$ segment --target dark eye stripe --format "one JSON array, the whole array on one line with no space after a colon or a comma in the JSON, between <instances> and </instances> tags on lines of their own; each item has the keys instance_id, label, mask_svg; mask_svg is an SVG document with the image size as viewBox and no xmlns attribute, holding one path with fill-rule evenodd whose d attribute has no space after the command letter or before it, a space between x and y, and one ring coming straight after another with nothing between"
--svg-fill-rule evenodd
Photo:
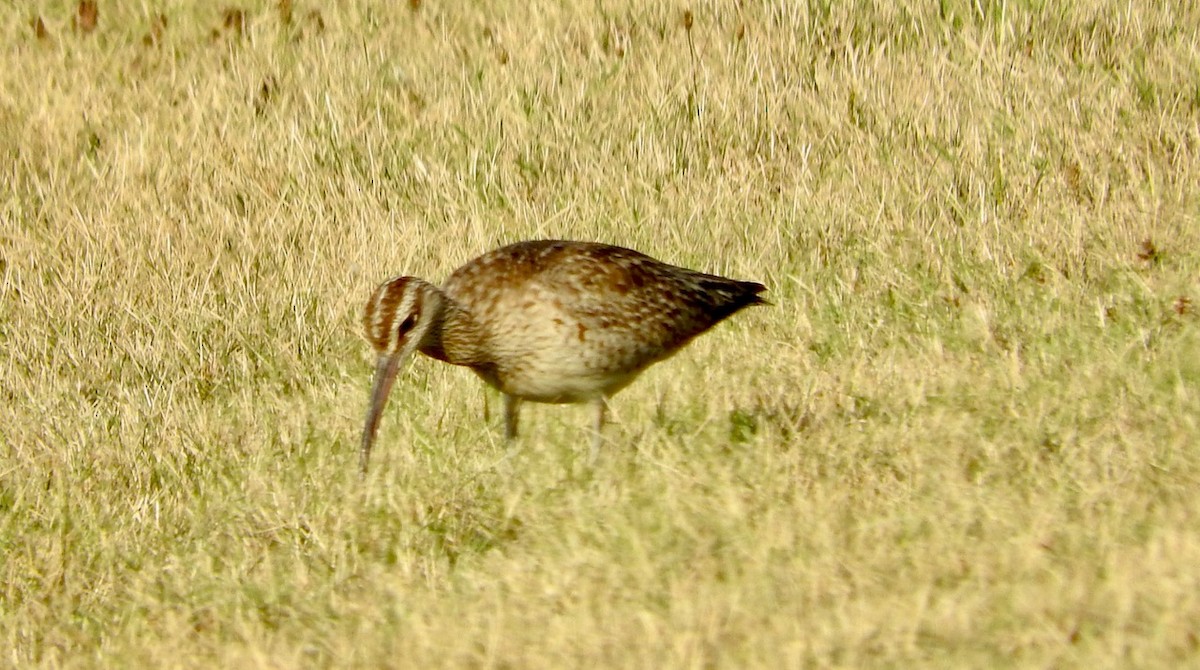
<instances>
[{"instance_id":1,"label":"dark eye stripe","mask_svg":"<svg viewBox=\"0 0 1200 670\"><path fill-rule=\"evenodd\" d=\"M403 329L398 329L396 321L406 297L410 294L408 277L398 277L385 282L378 287L368 302L363 315L363 326L367 338L378 352L388 348L393 339L404 335L404 331L415 325L416 306L410 306L407 311L414 315L414 321ZM413 303L417 301L418 296L412 296Z\"/></svg>"},{"instance_id":2,"label":"dark eye stripe","mask_svg":"<svg viewBox=\"0 0 1200 670\"><path fill-rule=\"evenodd\" d=\"M402 336L410 330L415 324L415 316L411 314L405 318L405 319L399 326L398 333Z\"/></svg>"}]
</instances>

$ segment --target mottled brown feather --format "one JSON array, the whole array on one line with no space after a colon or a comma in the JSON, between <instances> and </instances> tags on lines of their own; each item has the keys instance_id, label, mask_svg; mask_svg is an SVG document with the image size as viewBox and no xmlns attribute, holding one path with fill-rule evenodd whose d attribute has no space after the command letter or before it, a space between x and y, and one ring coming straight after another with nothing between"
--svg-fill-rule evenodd
<instances>
[{"instance_id":1,"label":"mottled brown feather","mask_svg":"<svg viewBox=\"0 0 1200 670\"><path fill-rule=\"evenodd\" d=\"M552 316L552 323L573 322L578 332L603 331L604 337L575 337L597 355L588 358L588 368L600 375L635 373L675 352L697 335L746 306L764 303L758 295L766 289L762 284L729 279L666 264L634 250L603 244L549 240L516 243L488 253L456 270L446 282L442 290L480 323L490 340L503 339L505 333L489 331L488 324L503 322L505 313L527 311L532 317L536 308L551 307L562 316ZM530 301L530 295L549 295L548 301Z\"/></svg>"}]
</instances>

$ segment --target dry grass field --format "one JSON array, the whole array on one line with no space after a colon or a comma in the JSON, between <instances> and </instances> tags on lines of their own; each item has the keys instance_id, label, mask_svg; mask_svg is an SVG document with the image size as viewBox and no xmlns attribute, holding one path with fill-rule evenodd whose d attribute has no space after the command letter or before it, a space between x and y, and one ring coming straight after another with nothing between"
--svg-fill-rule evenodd
<instances>
[{"instance_id":1,"label":"dry grass field","mask_svg":"<svg viewBox=\"0 0 1200 670\"><path fill-rule=\"evenodd\" d=\"M1200 660L1200 11L1193 2L986 0L807 2L267 2L99 1L39 0L0 6L0 667L303 668L1194 667ZM606 450L589 469L586 408L526 405L521 440L503 443L499 398L468 371L419 357L400 375L367 478L357 476L357 447L373 362L357 321L371 288L398 272L440 281L461 263L504 242L548 236L634 246L665 261L768 284L772 307L747 309L617 395Z\"/></svg>"}]
</instances>

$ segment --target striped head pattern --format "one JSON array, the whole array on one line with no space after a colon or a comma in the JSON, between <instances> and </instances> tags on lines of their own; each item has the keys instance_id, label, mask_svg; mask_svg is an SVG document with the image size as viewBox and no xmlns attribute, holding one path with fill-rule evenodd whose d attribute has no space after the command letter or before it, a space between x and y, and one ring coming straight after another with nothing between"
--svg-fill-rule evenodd
<instances>
[{"instance_id":1,"label":"striped head pattern","mask_svg":"<svg viewBox=\"0 0 1200 670\"><path fill-rule=\"evenodd\" d=\"M424 318L435 312L440 302L440 292L423 280L413 277L397 277L384 282L376 288L365 306L362 318L364 335L377 354L383 356L396 354L412 341L418 344L430 326L430 319Z\"/></svg>"},{"instance_id":2,"label":"striped head pattern","mask_svg":"<svg viewBox=\"0 0 1200 670\"><path fill-rule=\"evenodd\" d=\"M375 289L365 307L362 322L365 336L377 355L376 367L370 403L365 423L360 451L360 468L365 472L381 414L402 363L421 347L441 317L443 297L440 291L425 281L412 277L396 277L385 282Z\"/></svg>"}]
</instances>

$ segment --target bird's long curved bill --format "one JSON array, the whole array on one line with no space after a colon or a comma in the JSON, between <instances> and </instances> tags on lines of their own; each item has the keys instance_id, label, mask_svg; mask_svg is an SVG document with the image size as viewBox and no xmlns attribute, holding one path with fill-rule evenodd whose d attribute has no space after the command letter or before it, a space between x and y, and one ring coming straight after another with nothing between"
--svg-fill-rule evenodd
<instances>
[{"instance_id":1,"label":"bird's long curved bill","mask_svg":"<svg viewBox=\"0 0 1200 670\"><path fill-rule=\"evenodd\" d=\"M376 434L380 418L404 356L400 355L380 356L376 366L370 402L363 431L360 453L360 470L364 475L367 471L370 453Z\"/></svg>"}]
</instances>

